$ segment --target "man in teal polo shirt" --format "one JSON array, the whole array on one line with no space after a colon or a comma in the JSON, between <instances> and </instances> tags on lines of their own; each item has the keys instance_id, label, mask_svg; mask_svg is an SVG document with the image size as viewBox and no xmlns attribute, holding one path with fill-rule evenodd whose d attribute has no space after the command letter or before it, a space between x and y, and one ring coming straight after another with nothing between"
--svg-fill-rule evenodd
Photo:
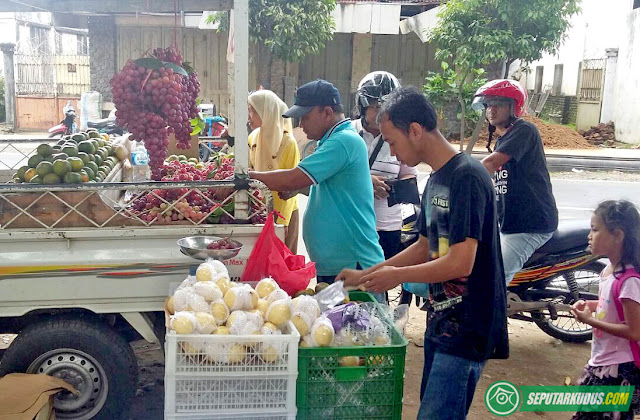
<instances>
[{"instance_id":1,"label":"man in teal polo shirt","mask_svg":"<svg viewBox=\"0 0 640 420\"><path fill-rule=\"evenodd\" d=\"M315 152L301 161L296 168L266 172L249 172L249 177L262 181L273 191L297 191L310 187L309 200L303 219L303 238L311 260L316 263L318 282L332 283L336 275L344 268L368 268L384 260L383 252L378 242L372 186L369 170L367 148L363 140L352 127L350 120L345 117L338 90L329 82L319 79L302 86L297 90L295 104L282 116L300 118L300 124L308 138L319 141Z\"/></svg>"}]
</instances>

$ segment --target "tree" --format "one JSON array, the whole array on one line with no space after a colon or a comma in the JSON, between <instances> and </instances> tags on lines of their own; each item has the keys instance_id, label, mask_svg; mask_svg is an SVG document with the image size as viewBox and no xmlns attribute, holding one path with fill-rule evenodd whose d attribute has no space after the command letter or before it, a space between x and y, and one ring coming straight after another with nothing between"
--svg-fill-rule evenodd
<instances>
[{"instance_id":1,"label":"tree","mask_svg":"<svg viewBox=\"0 0 640 420\"><path fill-rule=\"evenodd\" d=\"M430 101L434 106L439 118L442 122L444 131L441 129L444 134L449 132L446 112L447 108L455 103L453 98L458 98L461 92L465 104L466 111L464 115L465 119L474 122L478 122L479 116L475 111L471 110L471 104L475 93L480 86L487 82L486 75L484 69L474 69L471 73L473 79L462 85L462 91L460 92L460 86L458 82L458 74L445 62L441 62L442 71L438 73L434 72L428 72L423 89ZM462 117L459 101L457 104L457 119Z\"/></svg>"},{"instance_id":2,"label":"tree","mask_svg":"<svg viewBox=\"0 0 640 420\"><path fill-rule=\"evenodd\" d=\"M458 81L462 85L466 82L473 69L499 62L503 62L501 76L505 78L509 67L515 60L530 62L540 59L544 53L554 54L564 38L570 17L579 11L578 0L449 0L439 15L439 23L429 35L429 40L437 46L436 58L444 61L448 60L452 61L459 75ZM465 104L460 94L458 99L465 115ZM461 133L464 133L464 118L461 122L462 128Z\"/></svg>"},{"instance_id":3,"label":"tree","mask_svg":"<svg viewBox=\"0 0 640 420\"><path fill-rule=\"evenodd\" d=\"M249 32L252 39L258 46L259 50L260 62L258 66L258 79L260 84L266 88L270 87L270 78L274 58L286 63L299 61L310 54L317 54L333 37L334 22L330 14L336 6L336 0L249 0ZM228 16L225 12L209 16L208 21L221 21L221 30L226 30L228 26Z\"/></svg>"}]
</instances>

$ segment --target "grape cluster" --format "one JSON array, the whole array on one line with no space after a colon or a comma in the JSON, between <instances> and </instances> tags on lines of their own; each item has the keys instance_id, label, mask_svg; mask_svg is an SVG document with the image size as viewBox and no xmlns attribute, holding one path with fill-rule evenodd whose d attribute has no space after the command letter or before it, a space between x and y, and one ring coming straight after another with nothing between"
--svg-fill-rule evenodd
<instances>
[{"instance_id":1,"label":"grape cluster","mask_svg":"<svg viewBox=\"0 0 640 420\"><path fill-rule=\"evenodd\" d=\"M236 247L233 243L232 244L228 238L224 238L224 239L217 241L212 242L207 245L207 249L212 250L237 249L236 248Z\"/></svg>"},{"instance_id":2,"label":"grape cluster","mask_svg":"<svg viewBox=\"0 0 640 420\"><path fill-rule=\"evenodd\" d=\"M188 76L183 76L167 65L158 69L150 69L139 66L130 59L120 72L111 79L112 92L116 109L117 124L128 128L132 135L132 140L142 140L149 154L152 179L159 181L162 177L162 165L167 156L168 138L169 133L174 133L178 149L187 149L191 147L190 141L191 129L190 119L197 116L196 99L201 89L195 71ZM182 56L172 47L165 49L154 49L154 57L162 61L182 65Z\"/></svg>"},{"instance_id":3,"label":"grape cluster","mask_svg":"<svg viewBox=\"0 0 640 420\"><path fill-rule=\"evenodd\" d=\"M153 51L153 55L157 58L162 61L171 62L176 64L182 67L182 57L179 52L174 47L170 47L165 49L159 48L155 48Z\"/></svg>"}]
</instances>

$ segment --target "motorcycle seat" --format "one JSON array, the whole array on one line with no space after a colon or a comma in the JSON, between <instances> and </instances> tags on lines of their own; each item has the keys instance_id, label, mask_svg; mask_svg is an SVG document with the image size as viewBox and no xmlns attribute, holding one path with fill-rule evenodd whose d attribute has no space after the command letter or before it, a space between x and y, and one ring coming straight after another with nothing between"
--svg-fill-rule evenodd
<instances>
[{"instance_id":1,"label":"motorcycle seat","mask_svg":"<svg viewBox=\"0 0 640 420\"><path fill-rule=\"evenodd\" d=\"M113 124L113 120L108 118L104 118L106 119L102 119L91 121L87 121L87 126L90 128L103 128L109 125L110 123Z\"/></svg>"},{"instance_id":2,"label":"motorcycle seat","mask_svg":"<svg viewBox=\"0 0 640 420\"><path fill-rule=\"evenodd\" d=\"M588 235L590 231L590 222L585 220L577 220L573 219L560 221L557 229L550 240L535 252L525 264L527 266L533 263L545 255L554 254L581 247L586 248L588 244Z\"/></svg>"}]
</instances>

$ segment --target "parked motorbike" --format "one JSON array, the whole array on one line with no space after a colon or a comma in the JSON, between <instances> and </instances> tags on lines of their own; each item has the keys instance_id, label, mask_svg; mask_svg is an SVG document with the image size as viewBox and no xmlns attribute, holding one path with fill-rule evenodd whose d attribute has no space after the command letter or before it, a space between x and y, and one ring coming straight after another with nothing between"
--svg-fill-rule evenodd
<instances>
[{"instance_id":1,"label":"parked motorbike","mask_svg":"<svg viewBox=\"0 0 640 420\"><path fill-rule=\"evenodd\" d=\"M587 250L588 242L589 222L581 220L560 221L558 228L549 241L534 253L524 266L514 277L507 289L507 314L510 318L534 322L542 331L555 338L569 342L584 342L592 338L592 327L576 320L570 312L570 305L579 300L598 300L599 273L606 267ZM402 235L403 248L407 247L418 240L419 234L415 228L415 215L405 220ZM403 300L407 301L407 291L403 291ZM416 215L420 211L416 205Z\"/></svg>"},{"instance_id":2,"label":"parked motorbike","mask_svg":"<svg viewBox=\"0 0 640 420\"><path fill-rule=\"evenodd\" d=\"M228 136L228 118L221 114L203 118L205 122L205 126L204 135L199 144L200 161L208 161L211 156L222 149L226 146L233 147L233 141ZM215 105L212 110L215 112Z\"/></svg>"},{"instance_id":3,"label":"parked motorbike","mask_svg":"<svg viewBox=\"0 0 640 420\"><path fill-rule=\"evenodd\" d=\"M87 127L97 129L101 133L105 133L111 135L123 135L124 130L116 124L116 120L115 109L113 109L107 118L91 121L87 121Z\"/></svg>"},{"instance_id":4,"label":"parked motorbike","mask_svg":"<svg viewBox=\"0 0 640 420\"><path fill-rule=\"evenodd\" d=\"M75 121L76 117L76 113L75 110L71 104L71 100L69 100L63 109L64 118L61 123L53 127L48 130L49 134L49 138L60 137L67 135L74 134L77 130L77 126Z\"/></svg>"}]
</instances>

